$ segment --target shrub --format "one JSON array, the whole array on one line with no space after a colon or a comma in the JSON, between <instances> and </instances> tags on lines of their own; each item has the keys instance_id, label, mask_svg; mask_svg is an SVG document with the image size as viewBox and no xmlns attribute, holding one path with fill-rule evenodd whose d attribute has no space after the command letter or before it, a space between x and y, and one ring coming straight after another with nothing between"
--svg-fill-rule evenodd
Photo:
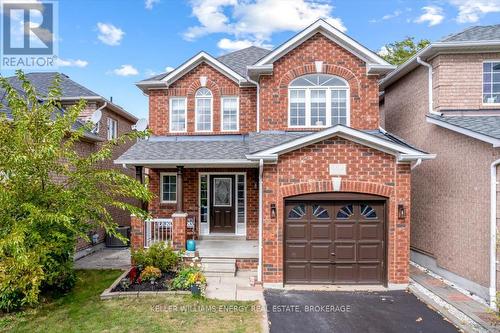
<instances>
[{"instance_id":1,"label":"shrub","mask_svg":"<svg viewBox=\"0 0 500 333\"><path fill-rule=\"evenodd\" d=\"M146 281L153 282L161 277L161 270L153 266L147 266L141 273L140 277L142 281Z\"/></svg>"},{"instance_id":2,"label":"shrub","mask_svg":"<svg viewBox=\"0 0 500 333\"><path fill-rule=\"evenodd\" d=\"M192 275L197 272L198 272L198 269L191 267L186 267L179 271L176 277L172 280L171 284L171 288L175 290L187 290L189 289L191 285L189 281L191 275Z\"/></svg>"},{"instance_id":3,"label":"shrub","mask_svg":"<svg viewBox=\"0 0 500 333\"><path fill-rule=\"evenodd\" d=\"M163 242L159 242L154 244L147 249L141 249L137 250L132 253L132 258L136 266L141 270L148 266L154 266L159 268L162 272L166 272L171 271L177 268L182 258L182 254L174 251L173 247Z\"/></svg>"}]
</instances>

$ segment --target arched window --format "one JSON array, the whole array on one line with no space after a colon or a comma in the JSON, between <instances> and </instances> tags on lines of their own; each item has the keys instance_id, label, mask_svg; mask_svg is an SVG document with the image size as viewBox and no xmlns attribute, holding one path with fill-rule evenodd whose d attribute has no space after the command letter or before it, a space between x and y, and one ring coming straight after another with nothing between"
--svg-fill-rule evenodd
<instances>
[{"instance_id":1,"label":"arched window","mask_svg":"<svg viewBox=\"0 0 500 333\"><path fill-rule=\"evenodd\" d=\"M195 126L195 131L205 132L212 131L213 113L213 109L212 94L210 90L206 88L200 88L195 95L195 119L196 117Z\"/></svg>"},{"instance_id":2,"label":"arched window","mask_svg":"<svg viewBox=\"0 0 500 333\"><path fill-rule=\"evenodd\" d=\"M339 124L349 126L349 86L345 80L337 76L324 74L308 74L295 79L289 84L289 108L288 123L289 127L327 127Z\"/></svg>"}]
</instances>

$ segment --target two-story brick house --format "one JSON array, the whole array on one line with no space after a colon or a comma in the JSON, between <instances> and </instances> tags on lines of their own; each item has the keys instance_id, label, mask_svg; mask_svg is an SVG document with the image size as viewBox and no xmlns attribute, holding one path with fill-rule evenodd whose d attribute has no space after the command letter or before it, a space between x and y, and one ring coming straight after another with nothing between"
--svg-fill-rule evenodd
<instances>
[{"instance_id":1,"label":"two-story brick house","mask_svg":"<svg viewBox=\"0 0 500 333\"><path fill-rule=\"evenodd\" d=\"M238 268L258 268L258 276L265 286L280 287L284 284L381 284L393 287L405 287L408 281L411 163L434 157L411 146L381 129L378 102L379 78L395 68L374 53L322 20L318 21L272 51L251 47L216 58L202 51L173 71L139 82L138 87L149 96L149 126L153 135L147 140L138 142L114 163L136 167L137 176L142 180L147 169L150 190L157 196L148 206L154 220L147 221L132 220L132 247L137 248L171 237L175 246L184 247L186 239L186 226L201 238L200 249L206 241L219 242L218 257L235 258ZM256 245L254 257L238 257L238 253L250 241Z\"/></svg>"},{"instance_id":2,"label":"two-story brick house","mask_svg":"<svg viewBox=\"0 0 500 333\"><path fill-rule=\"evenodd\" d=\"M385 91L382 109L385 116L386 128L414 144L437 155L436 159L417 168L412 177L412 211L411 254L412 260L443 276L463 288L493 303L499 286L497 247L498 242L496 234L500 196L497 195L500 133L500 25L472 27L431 44L381 81L381 89Z\"/></svg>"},{"instance_id":3,"label":"two-story brick house","mask_svg":"<svg viewBox=\"0 0 500 333\"><path fill-rule=\"evenodd\" d=\"M82 99L86 101L86 108L73 126L77 128L83 126L90 118L96 110L102 111L102 116L94 131L86 131L83 138L74 144L76 151L82 155L94 152L105 142L131 131L131 127L139 119L118 105L73 80L68 76L62 73L50 72L34 72L26 73L26 77L36 90L42 101L47 94L57 74L60 78L61 102L63 108L76 104ZM90 242L79 238L76 248L76 259L104 245L105 233L104 229L97 229L89 234ZM130 226L130 217L127 212L110 206L109 210L115 222L120 225ZM133 142L127 142L113 148L112 158L115 159L121 155L131 146ZM115 168L133 177L134 172L115 165L111 160L99 166L103 168ZM6 105L7 101L3 101L4 95L0 89L0 112L10 117L10 111ZM22 87L17 77L6 77L10 84L22 94Z\"/></svg>"}]
</instances>

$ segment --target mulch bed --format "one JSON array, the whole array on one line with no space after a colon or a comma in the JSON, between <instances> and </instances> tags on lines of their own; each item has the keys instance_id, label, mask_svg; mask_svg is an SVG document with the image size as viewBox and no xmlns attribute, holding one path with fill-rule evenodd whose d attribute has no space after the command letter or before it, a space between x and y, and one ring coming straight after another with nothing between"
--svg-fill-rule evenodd
<instances>
[{"instance_id":1,"label":"mulch bed","mask_svg":"<svg viewBox=\"0 0 500 333\"><path fill-rule=\"evenodd\" d=\"M116 287L111 290L111 292L126 292L149 291L168 291L173 290L168 288L172 279L175 278L176 274L175 272L168 272L164 273L163 272L161 277L153 283L146 281L140 281L140 278L134 276L131 278L130 274L119 282ZM131 283L129 282L134 281Z\"/></svg>"}]
</instances>

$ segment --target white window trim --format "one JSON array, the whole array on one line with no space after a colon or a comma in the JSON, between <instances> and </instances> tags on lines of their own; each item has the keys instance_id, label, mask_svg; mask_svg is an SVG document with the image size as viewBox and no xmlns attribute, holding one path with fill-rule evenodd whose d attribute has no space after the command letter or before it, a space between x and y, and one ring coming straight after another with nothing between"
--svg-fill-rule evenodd
<instances>
[{"instance_id":1,"label":"white window trim","mask_svg":"<svg viewBox=\"0 0 500 333\"><path fill-rule=\"evenodd\" d=\"M186 133L187 131L187 98L185 97L178 97L174 96L169 98L169 132L172 133ZM184 106L185 104L184 113L185 113L184 130L182 131L176 130L172 130L172 104L173 100L178 100L184 100Z\"/></svg>"},{"instance_id":2,"label":"white window trim","mask_svg":"<svg viewBox=\"0 0 500 333\"><path fill-rule=\"evenodd\" d=\"M199 130L198 127L197 117L198 113L198 100L201 99L208 99L208 97L196 97L196 93L195 96L195 132L205 133L212 132L213 130L213 125L214 119L213 114L214 116L213 103L213 94L211 91L212 95L210 98L210 108L211 116L210 129L208 130Z\"/></svg>"},{"instance_id":3,"label":"white window trim","mask_svg":"<svg viewBox=\"0 0 500 333\"><path fill-rule=\"evenodd\" d=\"M116 119L109 117L107 119L107 139L109 140L113 140L117 138L118 136L118 122ZM111 131L111 124L114 124L112 133Z\"/></svg>"},{"instance_id":4,"label":"white window trim","mask_svg":"<svg viewBox=\"0 0 500 333\"><path fill-rule=\"evenodd\" d=\"M172 201L173 200L163 200L163 176L175 176L176 181L177 183L177 174L174 172L161 172L160 175L160 202L166 204L173 204L177 203L177 192L176 195L176 200ZM176 191L177 189L177 184L176 186Z\"/></svg>"},{"instance_id":5,"label":"white window trim","mask_svg":"<svg viewBox=\"0 0 500 333\"><path fill-rule=\"evenodd\" d=\"M481 101L483 106L486 106L497 107L500 105L500 101L495 103L492 103L484 102L484 64L487 63L495 62L500 63L500 59L486 59L488 60L483 60L482 64L481 73L481 92L482 90L481 97Z\"/></svg>"},{"instance_id":6,"label":"white window trim","mask_svg":"<svg viewBox=\"0 0 500 333\"><path fill-rule=\"evenodd\" d=\"M221 132L238 132L240 129L240 113L239 100L239 96L223 96L221 99L221 103L220 112L221 116L220 120ZM224 127L224 113L223 104L225 99L233 99L235 98L236 100L236 129L234 130L225 130Z\"/></svg>"},{"instance_id":7,"label":"white window trim","mask_svg":"<svg viewBox=\"0 0 500 333\"><path fill-rule=\"evenodd\" d=\"M325 128L333 126L331 122L331 90L342 90L346 91L346 126L350 126L350 91L349 86L324 86L326 87L317 86L313 87L309 86L294 86L288 88L288 128ZM311 99L310 95L311 90L326 90L326 124L321 126L315 125L311 125ZM298 125L291 125L291 104L290 91L293 90L305 90L305 125L302 126Z\"/></svg>"}]
</instances>

